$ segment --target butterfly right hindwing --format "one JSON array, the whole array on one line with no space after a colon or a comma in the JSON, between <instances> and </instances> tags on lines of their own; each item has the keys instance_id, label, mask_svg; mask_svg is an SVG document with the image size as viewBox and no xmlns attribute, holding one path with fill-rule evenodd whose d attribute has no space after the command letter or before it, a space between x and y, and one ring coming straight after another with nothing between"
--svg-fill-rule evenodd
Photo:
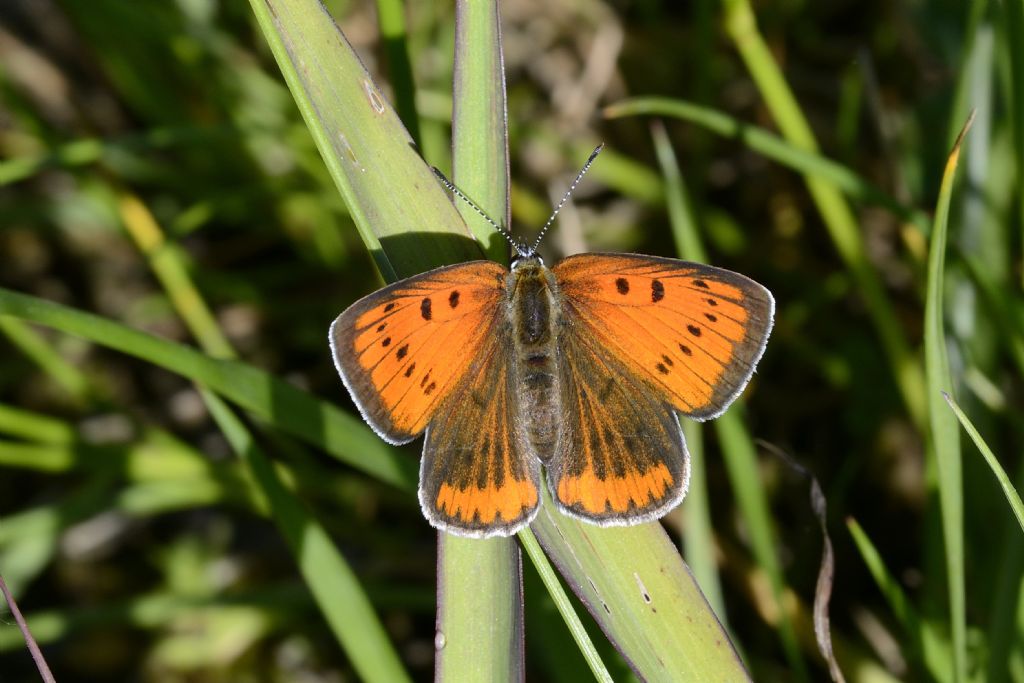
<instances>
[{"instance_id":1,"label":"butterfly right hindwing","mask_svg":"<svg viewBox=\"0 0 1024 683\"><path fill-rule=\"evenodd\" d=\"M653 394L610 354L580 334L586 329L578 327L571 318L564 323L560 339L561 400L563 412L563 424L555 456L548 464L548 479L555 501L566 514L599 524L632 524L657 518L680 502L686 493L689 476L689 458L677 419L670 406Z\"/></svg>"}]
</instances>

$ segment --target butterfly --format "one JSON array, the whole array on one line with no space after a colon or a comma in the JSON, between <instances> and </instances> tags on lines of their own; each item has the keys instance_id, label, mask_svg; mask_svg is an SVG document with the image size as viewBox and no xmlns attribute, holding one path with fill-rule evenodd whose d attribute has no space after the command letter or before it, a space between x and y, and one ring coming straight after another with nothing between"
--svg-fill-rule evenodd
<instances>
[{"instance_id":1,"label":"butterfly","mask_svg":"<svg viewBox=\"0 0 1024 683\"><path fill-rule=\"evenodd\" d=\"M587 253L570 256L547 268L535 250L512 241L517 253L510 269L489 260L445 266L389 285L349 306L332 324L329 337L334 361L344 383L366 422L387 442L402 445L425 433L418 492L423 514L433 527L458 535L472 537L509 536L530 523L539 510L543 474L557 508L569 516L600 525L629 525L657 519L683 500L689 480L689 458L676 413L701 421L719 416L747 385L763 352L773 324L774 300L769 290L743 275L702 264L638 254Z\"/></svg>"}]
</instances>

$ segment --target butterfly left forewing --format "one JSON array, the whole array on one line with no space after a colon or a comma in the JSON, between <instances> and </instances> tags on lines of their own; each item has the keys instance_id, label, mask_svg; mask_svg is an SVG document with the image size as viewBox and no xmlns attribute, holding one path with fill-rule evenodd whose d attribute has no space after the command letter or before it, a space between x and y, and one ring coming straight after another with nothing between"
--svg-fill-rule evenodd
<instances>
[{"instance_id":1,"label":"butterfly left forewing","mask_svg":"<svg viewBox=\"0 0 1024 683\"><path fill-rule=\"evenodd\" d=\"M440 408L427 433L421 465L419 497L423 513L433 526L459 535L481 537L510 535L530 522L538 510L539 461L531 453L516 399L514 380L509 364L511 345L508 328L497 328L449 399Z\"/></svg>"},{"instance_id":2,"label":"butterfly left forewing","mask_svg":"<svg viewBox=\"0 0 1024 683\"><path fill-rule=\"evenodd\" d=\"M557 450L547 465L548 481L556 503L567 514L600 524L632 524L657 518L680 502L685 494L689 475L688 455L677 420L669 405L651 393L623 362L589 336L569 324L564 327L559 340L561 395L563 421Z\"/></svg>"},{"instance_id":3,"label":"butterfly left forewing","mask_svg":"<svg viewBox=\"0 0 1024 683\"><path fill-rule=\"evenodd\" d=\"M671 259L628 254L582 254L563 259L553 269L562 299L564 322L578 334L595 340L623 363L629 373L676 410L694 419L709 419L722 413L747 384L762 354L773 323L774 301L769 291L749 278L723 269Z\"/></svg>"},{"instance_id":4,"label":"butterfly left forewing","mask_svg":"<svg viewBox=\"0 0 1024 683\"><path fill-rule=\"evenodd\" d=\"M444 267L397 282L365 297L345 310L331 326L330 339L335 363L343 380L364 417L379 435L393 443L406 443L423 432L441 405L460 381L485 344L492 339L499 316L507 269L493 262L479 261Z\"/></svg>"}]
</instances>

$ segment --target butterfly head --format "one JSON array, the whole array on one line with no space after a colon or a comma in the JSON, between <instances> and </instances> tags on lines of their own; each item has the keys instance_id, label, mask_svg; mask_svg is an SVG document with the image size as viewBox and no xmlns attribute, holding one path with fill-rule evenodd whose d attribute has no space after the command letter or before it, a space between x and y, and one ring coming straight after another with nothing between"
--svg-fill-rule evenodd
<instances>
[{"instance_id":1,"label":"butterfly head","mask_svg":"<svg viewBox=\"0 0 1024 683\"><path fill-rule=\"evenodd\" d=\"M517 253L512 257L510 266L513 271L524 267L533 266L544 267L544 261L540 255L533 251L525 249L521 250L513 245Z\"/></svg>"}]
</instances>

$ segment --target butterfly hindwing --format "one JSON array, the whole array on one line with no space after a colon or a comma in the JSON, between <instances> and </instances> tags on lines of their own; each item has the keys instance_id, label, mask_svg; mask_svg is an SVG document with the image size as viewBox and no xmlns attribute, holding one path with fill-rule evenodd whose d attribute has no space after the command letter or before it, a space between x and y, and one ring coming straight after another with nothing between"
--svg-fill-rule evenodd
<instances>
[{"instance_id":1,"label":"butterfly hindwing","mask_svg":"<svg viewBox=\"0 0 1024 683\"><path fill-rule=\"evenodd\" d=\"M608 355L622 361L625 370L679 412L698 420L719 416L738 395L749 380L764 349L773 321L774 301L767 289L746 277L726 270L678 260L630 254L581 254L561 260L553 269L562 299L563 323L572 328L573 334L590 339L607 350Z\"/></svg>"},{"instance_id":2,"label":"butterfly hindwing","mask_svg":"<svg viewBox=\"0 0 1024 683\"><path fill-rule=\"evenodd\" d=\"M462 380L479 351L494 338L507 269L493 262L477 261L441 268L397 282L363 298L344 311L331 326L330 337L333 356L340 375L364 417L379 435L393 443L406 443L424 431L438 409Z\"/></svg>"},{"instance_id":3,"label":"butterfly hindwing","mask_svg":"<svg viewBox=\"0 0 1024 683\"><path fill-rule=\"evenodd\" d=\"M601 524L630 524L653 519L675 506L685 495L689 474L689 461L681 431L671 407L655 396L614 356L579 333L580 329L567 326L560 337L561 400L563 420L558 446L547 468L549 485L559 507L568 514Z\"/></svg>"},{"instance_id":4,"label":"butterfly hindwing","mask_svg":"<svg viewBox=\"0 0 1024 683\"><path fill-rule=\"evenodd\" d=\"M539 460L531 453L517 403L513 376L508 365L511 346L508 329L499 327L490 343L486 344L464 380L441 407L428 429L421 464L419 496L422 510L433 526L467 536L510 535L530 522L538 509Z\"/></svg>"}]
</instances>

